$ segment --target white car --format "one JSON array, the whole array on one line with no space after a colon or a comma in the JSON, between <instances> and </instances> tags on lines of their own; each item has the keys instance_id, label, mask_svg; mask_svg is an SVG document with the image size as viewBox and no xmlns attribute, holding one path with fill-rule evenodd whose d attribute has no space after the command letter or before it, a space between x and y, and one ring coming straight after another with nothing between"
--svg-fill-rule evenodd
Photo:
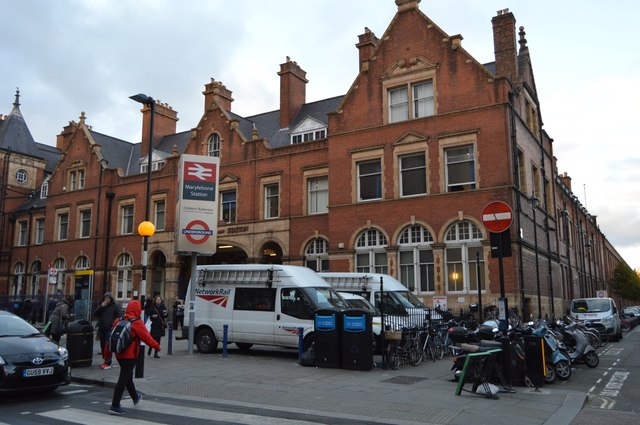
<instances>
[{"instance_id":1,"label":"white car","mask_svg":"<svg viewBox=\"0 0 640 425\"><path fill-rule=\"evenodd\" d=\"M629 306L631 307L626 307L623 309L623 313L625 314L632 315L638 317L640 317L640 307L638 306Z\"/></svg>"}]
</instances>

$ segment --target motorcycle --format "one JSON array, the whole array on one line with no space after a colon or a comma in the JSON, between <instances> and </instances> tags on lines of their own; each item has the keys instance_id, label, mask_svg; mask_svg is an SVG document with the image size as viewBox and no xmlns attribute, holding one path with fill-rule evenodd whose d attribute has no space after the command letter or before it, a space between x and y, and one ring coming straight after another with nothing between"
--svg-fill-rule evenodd
<instances>
[{"instance_id":1,"label":"motorcycle","mask_svg":"<svg viewBox=\"0 0 640 425\"><path fill-rule=\"evenodd\" d=\"M588 338L573 322L566 324L560 322L555 325L553 329L559 333L562 339L561 340L567 349L571 363L583 363L592 368L598 367L599 361L599 357L595 349L590 343Z\"/></svg>"},{"instance_id":2,"label":"motorcycle","mask_svg":"<svg viewBox=\"0 0 640 425\"><path fill-rule=\"evenodd\" d=\"M551 383L555 382L556 377L561 380L567 380L572 376L571 360L566 349L563 349L556 337L547 327L545 324L541 323L538 326L532 329L532 334L543 338L544 342L545 362L545 383Z\"/></svg>"}]
</instances>

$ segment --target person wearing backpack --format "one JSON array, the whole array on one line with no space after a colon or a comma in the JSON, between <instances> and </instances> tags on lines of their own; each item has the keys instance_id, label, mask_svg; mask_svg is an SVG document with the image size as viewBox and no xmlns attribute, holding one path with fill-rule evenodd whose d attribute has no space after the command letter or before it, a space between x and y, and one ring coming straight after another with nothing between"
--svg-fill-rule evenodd
<instances>
[{"instance_id":1,"label":"person wearing backpack","mask_svg":"<svg viewBox=\"0 0 640 425\"><path fill-rule=\"evenodd\" d=\"M112 360L111 351L108 356L105 350L114 321L122 315L122 311L119 305L114 300L111 292L106 292L104 295L102 300L95 312L94 315L97 319L97 330L100 341L101 352L103 356L103 363L100 368L104 370L111 368Z\"/></svg>"},{"instance_id":2,"label":"person wearing backpack","mask_svg":"<svg viewBox=\"0 0 640 425\"><path fill-rule=\"evenodd\" d=\"M129 321L130 343L127 347L123 347L122 351L114 353L120 367L119 377L115 387L111 405L108 412L114 415L121 415L126 413L125 409L121 407L121 401L125 388L126 388L136 407L142 398L142 394L137 392L133 379L133 373L141 346L141 341L159 352L160 346L151 336L147 330L145 325L141 318L141 306L139 300L133 300L128 303L125 313L124 318ZM110 352L116 348L112 346L113 338L111 338L107 348ZM112 329L116 328L122 318L117 318L113 324Z\"/></svg>"},{"instance_id":3,"label":"person wearing backpack","mask_svg":"<svg viewBox=\"0 0 640 425\"><path fill-rule=\"evenodd\" d=\"M68 322L70 321L72 314L74 302L74 298L71 296L67 296L61 301L57 303L51 315L50 320L51 321L50 334L52 340L53 340L59 345L62 335L66 334Z\"/></svg>"}]
</instances>

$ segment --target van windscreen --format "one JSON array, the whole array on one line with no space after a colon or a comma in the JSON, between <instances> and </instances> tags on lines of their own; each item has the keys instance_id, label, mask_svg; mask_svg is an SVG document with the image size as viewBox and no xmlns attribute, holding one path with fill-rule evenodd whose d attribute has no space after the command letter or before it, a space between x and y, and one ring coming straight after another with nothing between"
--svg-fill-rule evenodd
<instances>
[{"instance_id":1,"label":"van windscreen","mask_svg":"<svg viewBox=\"0 0 640 425\"><path fill-rule=\"evenodd\" d=\"M299 289L301 289L312 304L314 308L329 308L333 307L344 308L346 307L341 297L330 287L304 287Z\"/></svg>"},{"instance_id":2,"label":"van windscreen","mask_svg":"<svg viewBox=\"0 0 640 425\"><path fill-rule=\"evenodd\" d=\"M579 299L572 302L572 312L578 313L591 312L591 313L604 312L611 310L610 301L607 299Z\"/></svg>"}]
</instances>

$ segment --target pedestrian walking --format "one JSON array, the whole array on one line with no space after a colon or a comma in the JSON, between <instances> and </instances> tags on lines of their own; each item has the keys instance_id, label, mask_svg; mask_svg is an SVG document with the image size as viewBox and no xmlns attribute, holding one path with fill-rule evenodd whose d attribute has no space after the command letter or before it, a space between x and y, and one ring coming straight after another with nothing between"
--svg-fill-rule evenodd
<instances>
[{"instance_id":1,"label":"pedestrian walking","mask_svg":"<svg viewBox=\"0 0 640 425\"><path fill-rule=\"evenodd\" d=\"M114 300L111 292L106 292L103 297L101 302L93 315L97 318L97 331L99 336L101 351L103 358L101 369L105 370L110 368L112 364L112 357L111 353L105 350L114 321L122 315L122 309Z\"/></svg>"},{"instance_id":2,"label":"pedestrian walking","mask_svg":"<svg viewBox=\"0 0 640 425\"><path fill-rule=\"evenodd\" d=\"M120 367L120 373L114 391L111 405L109 409L109 413L115 415L121 415L127 412L121 405L121 401L125 388L128 392L136 407L142 398L142 394L137 392L133 378L133 373L141 346L141 341L157 351L156 352L160 350L160 345L151 336L147 330L145 324L140 318L142 310L139 300L133 300L128 303L125 313L124 318L131 321L131 343L125 350L120 353L114 353ZM113 324L113 328L118 323L119 319L117 317ZM109 350L109 344L107 344L107 350Z\"/></svg>"},{"instance_id":3,"label":"pedestrian walking","mask_svg":"<svg viewBox=\"0 0 640 425\"><path fill-rule=\"evenodd\" d=\"M151 305L145 313L151 322L150 333L154 340L159 344L163 336L165 336L165 329L167 328L166 319L168 316L168 312L164 304L161 295L156 295ZM148 353L149 357L151 355L152 347L149 346ZM159 358L158 350L156 350L154 356L155 358Z\"/></svg>"},{"instance_id":4,"label":"pedestrian walking","mask_svg":"<svg viewBox=\"0 0 640 425\"><path fill-rule=\"evenodd\" d=\"M176 297L175 301L173 305L173 329L176 330L183 328L184 318L184 301Z\"/></svg>"},{"instance_id":5,"label":"pedestrian walking","mask_svg":"<svg viewBox=\"0 0 640 425\"><path fill-rule=\"evenodd\" d=\"M74 300L73 296L68 296L57 303L51 315L51 324L50 333L52 341L53 339L59 345L61 337L67 332L68 321L69 322L72 315Z\"/></svg>"}]
</instances>

